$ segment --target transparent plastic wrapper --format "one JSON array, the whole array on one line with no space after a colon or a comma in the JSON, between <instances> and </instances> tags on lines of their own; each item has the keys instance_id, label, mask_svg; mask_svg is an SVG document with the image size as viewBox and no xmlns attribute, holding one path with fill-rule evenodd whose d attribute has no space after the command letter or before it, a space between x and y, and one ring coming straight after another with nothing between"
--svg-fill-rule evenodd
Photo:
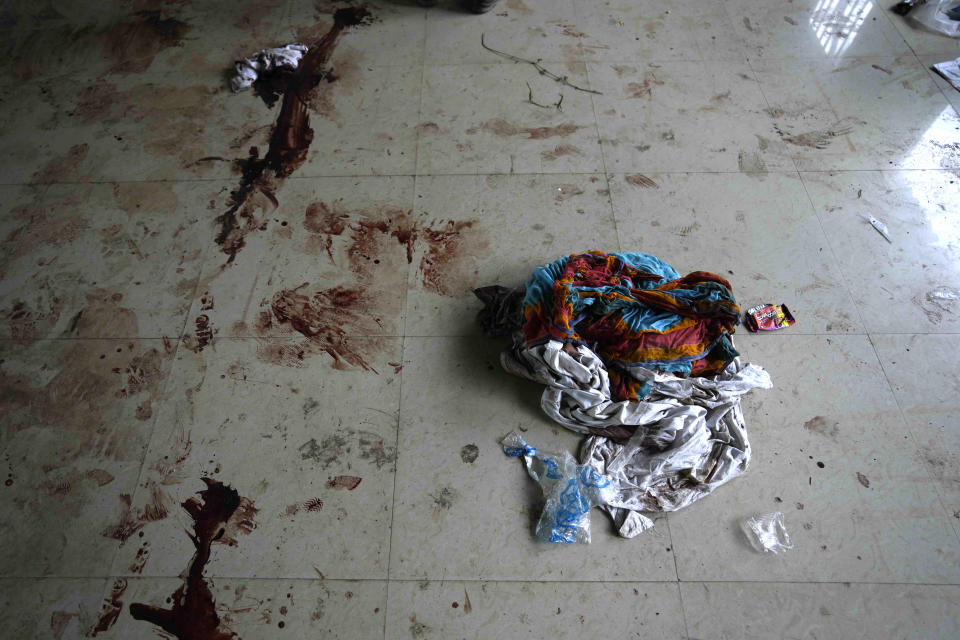
<instances>
[{"instance_id":1,"label":"transparent plastic wrapper","mask_svg":"<svg viewBox=\"0 0 960 640\"><path fill-rule=\"evenodd\" d=\"M909 17L929 28L952 37L960 37L960 0L930 0L922 4L918 3L915 9L910 12Z\"/></svg>"},{"instance_id":2,"label":"transparent plastic wrapper","mask_svg":"<svg viewBox=\"0 0 960 640\"><path fill-rule=\"evenodd\" d=\"M609 478L584 465L579 465L569 452L560 453L544 452L530 446L515 432L511 432L501 441L506 455L523 458L529 475L541 485L546 503L535 529L536 537L542 541L557 543L589 543L591 539L589 511L591 507L606 503L611 499L612 489Z\"/></svg>"},{"instance_id":3,"label":"transparent plastic wrapper","mask_svg":"<svg viewBox=\"0 0 960 640\"><path fill-rule=\"evenodd\" d=\"M754 516L743 521L741 526L746 536L756 551L775 553L793 548L784 524L784 515L781 511L767 514Z\"/></svg>"}]
</instances>

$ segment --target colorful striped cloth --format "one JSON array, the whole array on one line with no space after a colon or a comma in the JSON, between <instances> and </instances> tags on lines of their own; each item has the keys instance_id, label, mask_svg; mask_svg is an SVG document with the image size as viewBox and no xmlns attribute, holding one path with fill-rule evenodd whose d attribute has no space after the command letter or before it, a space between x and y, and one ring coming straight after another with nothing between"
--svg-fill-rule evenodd
<instances>
[{"instance_id":1,"label":"colorful striped cloth","mask_svg":"<svg viewBox=\"0 0 960 640\"><path fill-rule=\"evenodd\" d=\"M595 251L569 256L538 268L527 282L523 304L524 320L522 332L527 347L553 340L590 347L604 362L609 372L612 398L616 400L640 400L648 393L645 385L630 375L631 368L638 367L669 372L682 377L716 375L738 355L729 337L739 323L740 313L728 282L716 274L700 271L681 277L672 267L656 257L641 253L606 253Z\"/></svg>"}]
</instances>

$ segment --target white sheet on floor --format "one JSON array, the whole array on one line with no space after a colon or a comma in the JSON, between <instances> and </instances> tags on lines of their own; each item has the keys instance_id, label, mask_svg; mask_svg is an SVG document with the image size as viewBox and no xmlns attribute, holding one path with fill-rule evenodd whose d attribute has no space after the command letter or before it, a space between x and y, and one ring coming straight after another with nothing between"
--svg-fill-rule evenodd
<instances>
[{"instance_id":1,"label":"white sheet on floor","mask_svg":"<svg viewBox=\"0 0 960 640\"><path fill-rule=\"evenodd\" d=\"M960 58L956 59L934 64L933 68L951 84L956 89L960 92Z\"/></svg>"},{"instance_id":2,"label":"white sheet on floor","mask_svg":"<svg viewBox=\"0 0 960 640\"><path fill-rule=\"evenodd\" d=\"M295 70L299 64L300 60L309 48L304 44L292 43L279 47L262 50L249 57L235 63L235 73L230 82L232 91L236 92L249 88L255 82L259 75L277 69L284 69Z\"/></svg>"},{"instance_id":3,"label":"white sheet on floor","mask_svg":"<svg viewBox=\"0 0 960 640\"><path fill-rule=\"evenodd\" d=\"M625 444L618 444L605 437L592 436L583 443L579 460L612 480L613 496L603 507L611 516L621 536L632 537L654 525L643 512L675 511L712 492L715 488L744 473L750 460L750 448L739 398L753 388L772 388L769 374L761 367L735 359L716 378L683 378L638 367L630 373L648 384L651 392L641 401L613 401L607 371L601 359L586 346L566 347L557 340L530 348L518 347L505 351L501 360L508 371L545 384L540 406L556 421L577 432L590 433L588 428L636 424L637 430Z\"/></svg>"}]
</instances>

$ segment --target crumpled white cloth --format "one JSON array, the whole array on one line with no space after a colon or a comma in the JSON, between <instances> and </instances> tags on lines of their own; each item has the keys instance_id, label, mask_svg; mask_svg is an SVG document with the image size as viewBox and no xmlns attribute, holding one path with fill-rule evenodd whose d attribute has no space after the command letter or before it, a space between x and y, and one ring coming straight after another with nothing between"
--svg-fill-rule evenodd
<instances>
[{"instance_id":1,"label":"crumpled white cloth","mask_svg":"<svg viewBox=\"0 0 960 640\"><path fill-rule=\"evenodd\" d=\"M638 367L631 369L632 376L649 384L650 392L642 401L615 401L611 398L608 372L602 360L586 346L573 347L554 340L534 347L517 346L502 353L502 363L509 372L546 384L541 400L542 409L560 424L580 433L590 433L589 428L637 424L636 433L623 445L601 436L591 436L583 444L579 461L612 480L613 496L603 507L611 516L621 536L632 537L654 525L642 512L675 511L712 492L715 488L745 472L750 459L750 448L739 398L753 388L772 388L771 378L764 368L735 359L716 378L683 378Z\"/></svg>"},{"instance_id":2,"label":"crumpled white cloth","mask_svg":"<svg viewBox=\"0 0 960 640\"><path fill-rule=\"evenodd\" d=\"M235 74L230 81L231 89L236 92L246 89L253 85L260 74L280 68L295 70L298 66L301 59L308 49L307 45L292 43L279 47L262 50L249 57L235 63Z\"/></svg>"},{"instance_id":3,"label":"crumpled white cloth","mask_svg":"<svg viewBox=\"0 0 960 640\"><path fill-rule=\"evenodd\" d=\"M934 64L933 68L943 77L956 89L960 92L960 57L954 60L950 60Z\"/></svg>"}]
</instances>

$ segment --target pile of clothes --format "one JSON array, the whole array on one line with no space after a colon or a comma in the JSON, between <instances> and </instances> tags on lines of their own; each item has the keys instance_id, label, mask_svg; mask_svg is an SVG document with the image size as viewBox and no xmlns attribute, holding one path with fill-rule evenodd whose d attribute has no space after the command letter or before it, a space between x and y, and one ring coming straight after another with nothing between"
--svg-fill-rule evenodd
<instances>
[{"instance_id":1,"label":"pile of clothes","mask_svg":"<svg viewBox=\"0 0 960 640\"><path fill-rule=\"evenodd\" d=\"M604 253L595 251L566 257L536 269L524 287L512 290L497 286L478 289L475 294L486 304L478 319L490 335L510 335L513 343L503 352L501 362L507 371L545 385L540 406L555 421L572 430L588 435L580 450L580 462L611 481L600 507L610 514L621 536L632 537L654 525L645 512L673 511L689 504L747 470L750 449L739 398L752 389L773 387L765 369L741 361L731 338L741 317L729 283L717 274L698 271L683 277L664 261L644 253Z\"/></svg>"}]
</instances>

